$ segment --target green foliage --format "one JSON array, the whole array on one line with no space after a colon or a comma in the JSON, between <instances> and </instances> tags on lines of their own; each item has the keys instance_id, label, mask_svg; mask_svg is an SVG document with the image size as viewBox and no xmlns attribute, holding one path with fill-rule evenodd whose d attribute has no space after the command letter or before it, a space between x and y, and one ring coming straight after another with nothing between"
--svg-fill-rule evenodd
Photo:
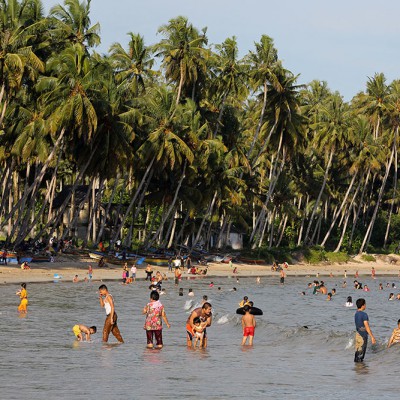
<instances>
[{"instance_id":1,"label":"green foliage","mask_svg":"<svg viewBox=\"0 0 400 400\"><path fill-rule=\"evenodd\" d=\"M375 262L376 260L377 259L373 256L368 254L363 254L361 257L363 261L370 262Z\"/></svg>"},{"instance_id":2,"label":"green foliage","mask_svg":"<svg viewBox=\"0 0 400 400\"><path fill-rule=\"evenodd\" d=\"M326 252L325 255L327 261L334 263L344 263L349 261L350 260L350 256L347 253L343 252Z\"/></svg>"}]
</instances>

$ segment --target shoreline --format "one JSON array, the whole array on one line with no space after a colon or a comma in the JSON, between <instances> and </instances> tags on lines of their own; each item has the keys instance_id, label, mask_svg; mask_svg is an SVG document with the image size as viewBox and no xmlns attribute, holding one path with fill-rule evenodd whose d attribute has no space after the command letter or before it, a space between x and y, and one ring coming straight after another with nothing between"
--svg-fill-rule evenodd
<instances>
[{"instance_id":1,"label":"shoreline","mask_svg":"<svg viewBox=\"0 0 400 400\"><path fill-rule=\"evenodd\" d=\"M73 276L78 275L79 282L83 282L88 275L88 266L93 265L93 282L110 281L122 281L122 266L111 265L105 268L98 269L96 261L85 258L79 260L61 256L53 263L31 263L31 270L23 270L17 265L6 265L0 264L0 285L23 283L38 283L53 282L55 274L62 275L60 282L72 282ZM360 277L371 276L371 270L374 266L376 273L376 278L383 276L400 277L400 256L390 254L390 258L386 256L377 257L376 262L368 262L355 259L346 263L333 263L307 264L303 263L291 264L285 271L287 278L294 277L329 278L331 273L336 278L351 280L355 279L356 270ZM190 279L241 278L274 276L279 277L279 272L271 271L271 264L258 265L239 263L233 263L238 269L238 273L234 275L228 264L218 263L208 263L208 275L193 275L183 272L181 280ZM168 267L153 266L153 272L159 271L166 274L169 280L174 280L174 272L168 272ZM143 268L137 268L137 281L145 280L146 274ZM347 270L347 278L343 277ZM395 258L396 263L392 263Z\"/></svg>"}]
</instances>

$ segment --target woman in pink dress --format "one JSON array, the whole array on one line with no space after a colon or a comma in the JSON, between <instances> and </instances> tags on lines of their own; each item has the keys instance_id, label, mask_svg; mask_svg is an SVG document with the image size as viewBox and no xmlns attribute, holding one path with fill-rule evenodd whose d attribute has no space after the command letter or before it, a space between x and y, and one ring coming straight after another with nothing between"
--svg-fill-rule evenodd
<instances>
[{"instance_id":1,"label":"woman in pink dress","mask_svg":"<svg viewBox=\"0 0 400 400\"><path fill-rule=\"evenodd\" d=\"M165 312L164 307L159 300L159 293L156 291L152 291L150 294L150 302L144 307L143 312L146 316L144 327L146 331L147 339L147 348L153 348L154 346L153 341L155 336L156 342L156 348L163 348L162 333L162 321L163 319L169 329L170 325Z\"/></svg>"}]
</instances>

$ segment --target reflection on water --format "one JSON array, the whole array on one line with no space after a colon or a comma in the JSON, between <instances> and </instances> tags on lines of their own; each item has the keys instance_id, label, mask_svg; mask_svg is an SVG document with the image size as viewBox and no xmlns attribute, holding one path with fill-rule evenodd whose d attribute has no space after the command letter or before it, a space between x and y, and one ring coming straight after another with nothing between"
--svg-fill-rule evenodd
<instances>
[{"instance_id":1,"label":"reflection on water","mask_svg":"<svg viewBox=\"0 0 400 400\"><path fill-rule=\"evenodd\" d=\"M357 399L362 395L385 398L397 394L398 360L400 353L400 345L386 350L387 340L397 323L400 301L387 301L389 289L378 291L379 279L365 282L371 288L371 292L356 291L350 287L341 289L341 280L333 278L325 279L328 289L335 287L338 293L331 302L325 302L325 296L313 296L307 286L309 278L292 278L289 274L284 287L279 286L277 277L265 278L257 285L254 278L241 278L239 283L231 279L214 278L214 288L210 288L207 280L182 281L185 295L181 298L172 280L165 282L166 295L160 296L172 327L163 331L164 346L163 350L147 349L142 308L148 301L149 292L145 282L124 286L116 282L106 283L115 299L118 323L126 344L117 344L111 335L109 344L100 343L105 314L98 304L97 282L87 283L28 284L29 306L28 315L17 315L18 300L14 293L18 285L1 286L0 377L1 399L41 399L125 398L146 399L158 397L165 399L205 397L212 399L273 398L332 398ZM185 325L189 309L200 302L203 295L207 295L213 305L214 323L208 330L208 349L187 349L185 335ZM364 363L354 364L354 310L343 306L349 294L355 299L365 296L372 330L378 341L377 347L369 345ZM235 314L238 303L246 294L265 314L257 319L254 347L240 345L242 337L240 316ZM75 323L97 326L98 332L90 343L77 343L71 330ZM186 296L189 288L193 289L195 297L191 299ZM299 294L306 290L305 297ZM234 284L236 292L230 290Z\"/></svg>"}]
</instances>

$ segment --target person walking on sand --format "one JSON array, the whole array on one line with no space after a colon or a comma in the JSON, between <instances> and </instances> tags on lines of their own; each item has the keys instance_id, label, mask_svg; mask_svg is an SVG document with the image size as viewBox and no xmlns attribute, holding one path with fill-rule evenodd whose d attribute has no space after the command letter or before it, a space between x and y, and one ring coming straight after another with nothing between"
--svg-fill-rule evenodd
<instances>
[{"instance_id":1,"label":"person walking on sand","mask_svg":"<svg viewBox=\"0 0 400 400\"><path fill-rule=\"evenodd\" d=\"M355 340L355 350L354 362L362 362L364 359L367 347L368 341L368 336L371 336L371 341L373 345L376 343L375 337L373 335L369 325L369 319L367 313L365 312L366 306L366 302L364 298L359 298L356 302L357 310L355 314L356 337Z\"/></svg>"},{"instance_id":2,"label":"person walking on sand","mask_svg":"<svg viewBox=\"0 0 400 400\"><path fill-rule=\"evenodd\" d=\"M247 338L249 338L249 345L251 346L253 345L253 341L256 325L256 321L254 315L250 314L250 309L251 309L249 305L245 305L243 309L244 313L246 314L242 316L241 324L242 322L243 334L242 345L245 345L247 341Z\"/></svg>"},{"instance_id":3,"label":"person walking on sand","mask_svg":"<svg viewBox=\"0 0 400 400\"><path fill-rule=\"evenodd\" d=\"M146 316L144 327L146 331L147 341L147 348L153 348L154 346L153 341L155 337L156 343L156 348L163 348L162 331L162 321L163 319L169 329L170 325L167 318L164 307L159 300L159 293L156 291L152 291L150 294L150 302L144 307L143 312Z\"/></svg>"},{"instance_id":4,"label":"person walking on sand","mask_svg":"<svg viewBox=\"0 0 400 400\"><path fill-rule=\"evenodd\" d=\"M93 272L92 266L89 264L88 270L88 274L89 280L90 281L92 280Z\"/></svg>"},{"instance_id":5,"label":"person walking on sand","mask_svg":"<svg viewBox=\"0 0 400 400\"><path fill-rule=\"evenodd\" d=\"M107 286L103 284L99 288L99 296L100 306L105 309L106 313L106 317L103 330L103 337L102 342L108 342L110 331L120 343L124 342L119 330L117 323L117 315L115 312L114 304L114 300L112 296L108 291Z\"/></svg>"}]
</instances>

